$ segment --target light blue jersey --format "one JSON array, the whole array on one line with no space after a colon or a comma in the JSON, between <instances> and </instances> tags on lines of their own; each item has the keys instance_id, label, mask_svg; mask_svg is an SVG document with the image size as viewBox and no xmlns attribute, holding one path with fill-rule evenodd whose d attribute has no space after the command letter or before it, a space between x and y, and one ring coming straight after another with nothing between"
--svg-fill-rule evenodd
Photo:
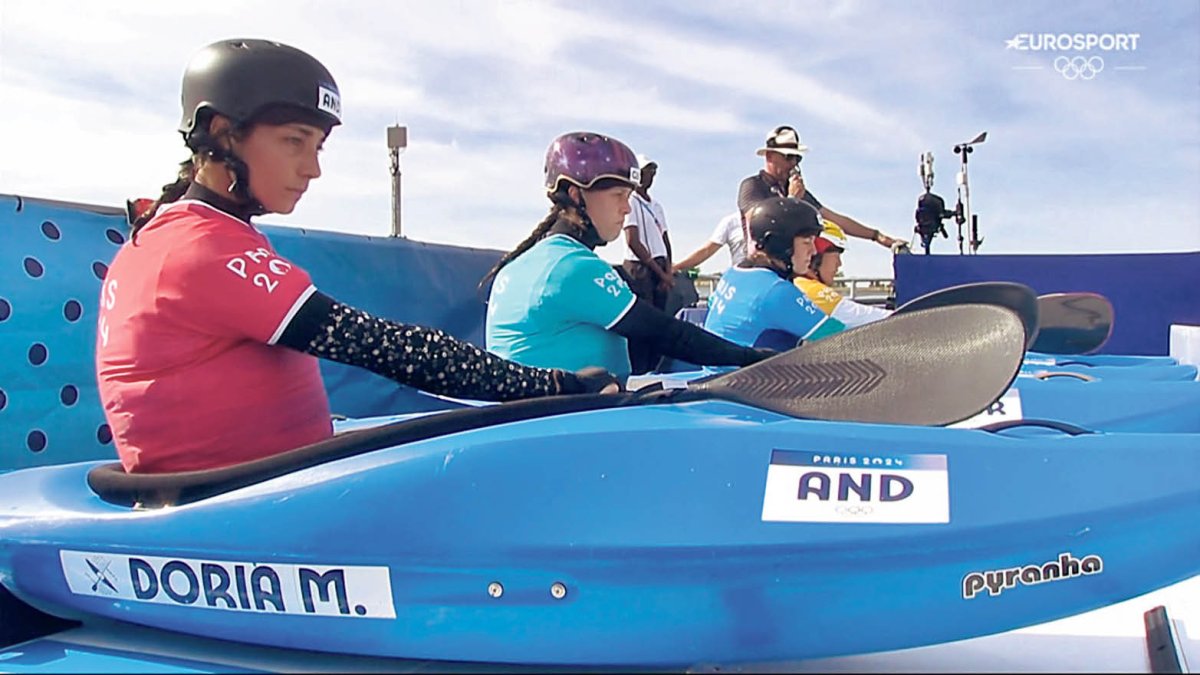
<instances>
[{"instance_id":1,"label":"light blue jersey","mask_svg":"<svg viewBox=\"0 0 1200 675\"><path fill-rule=\"evenodd\" d=\"M567 235L555 234L542 240L504 267L496 277L490 294L486 325L486 343L488 350L500 356L526 365L571 370L592 366L602 367L619 377L627 377L631 370L626 338L610 330L634 305L637 299L614 269L589 249Z\"/></svg>"},{"instance_id":2,"label":"light blue jersey","mask_svg":"<svg viewBox=\"0 0 1200 675\"><path fill-rule=\"evenodd\" d=\"M704 327L715 334L744 346L754 346L765 331L781 331L792 335L799 339L812 340L840 331L844 326L839 322L830 318L814 305L803 292L771 270L762 268L734 268L726 271L708 301L708 311Z\"/></svg>"}]
</instances>

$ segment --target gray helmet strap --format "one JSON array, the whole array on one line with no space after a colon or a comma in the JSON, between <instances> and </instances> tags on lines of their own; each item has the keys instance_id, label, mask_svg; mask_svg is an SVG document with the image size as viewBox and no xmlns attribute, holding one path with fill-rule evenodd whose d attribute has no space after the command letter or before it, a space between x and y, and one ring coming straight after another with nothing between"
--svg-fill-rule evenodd
<instances>
[{"instance_id":1,"label":"gray helmet strap","mask_svg":"<svg viewBox=\"0 0 1200 675\"><path fill-rule=\"evenodd\" d=\"M576 201L569 196L567 190L563 189L550 195L551 201L560 209L574 208L580 219L578 224L562 218L550 229L550 233L557 233L566 234L592 250L599 246L603 246L607 244L600 235L589 215L583 202L582 189L580 193L580 200Z\"/></svg>"},{"instance_id":2,"label":"gray helmet strap","mask_svg":"<svg viewBox=\"0 0 1200 675\"><path fill-rule=\"evenodd\" d=\"M249 183L249 169L245 162L232 151L226 151L222 160L233 174L234 178L228 189L229 193L239 201L247 205L246 216L254 216L266 213L266 209L256 197L251 193Z\"/></svg>"},{"instance_id":3,"label":"gray helmet strap","mask_svg":"<svg viewBox=\"0 0 1200 675\"><path fill-rule=\"evenodd\" d=\"M267 212L259 200L250 192L249 181L249 169L245 162L231 149L224 148L206 132L193 133L186 143L193 152L205 154L211 161L223 163L233 175L233 179L227 191L237 202L246 206L244 213L247 217L261 215Z\"/></svg>"},{"instance_id":4,"label":"gray helmet strap","mask_svg":"<svg viewBox=\"0 0 1200 675\"><path fill-rule=\"evenodd\" d=\"M583 192L580 188L580 194L579 201L576 205L578 211L583 221L583 230L581 242L590 249L594 249L598 247L604 246L608 243L600 236L587 210Z\"/></svg>"}]
</instances>

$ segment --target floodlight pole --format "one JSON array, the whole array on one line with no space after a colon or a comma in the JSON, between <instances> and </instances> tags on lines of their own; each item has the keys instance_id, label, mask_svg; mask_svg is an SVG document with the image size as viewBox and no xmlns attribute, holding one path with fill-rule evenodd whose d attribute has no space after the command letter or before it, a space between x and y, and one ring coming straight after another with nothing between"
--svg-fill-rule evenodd
<instances>
[{"instance_id":1,"label":"floodlight pole","mask_svg":"<svg viewBox=\"0 0 1200 675\"><path fill-rule=\"evenodd\" d=\"M407 145L407 126L394 125L387 128L387 142L390 158L390 171L392 178L391 234L392 237L402 237L401 198L401 182L400 155Z\"/></svg>"}]
</instances>

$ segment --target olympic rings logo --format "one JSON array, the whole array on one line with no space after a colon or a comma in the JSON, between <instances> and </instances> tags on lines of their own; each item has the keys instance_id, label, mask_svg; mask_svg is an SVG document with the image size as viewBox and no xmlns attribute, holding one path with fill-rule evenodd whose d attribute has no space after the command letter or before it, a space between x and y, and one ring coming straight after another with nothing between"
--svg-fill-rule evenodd
<instances>
[{"instance_id":1,"label":"olympic rings logo","mask_svg":"<svg viewBox=\"0 0 1200 675\"><path fill-rule=\"evenodd\" d=\"M835 512L841 515L860 516L872 514L874 509L868 505L840 505L835 508Z\"/></svg>"},{"instance_id":2,"label":"olympic rings logo","mask_svg":"<svg viewBox=\"0 0 1200 675\"><path fill-rule=\"evenodd\" d=\"M1098 56L1085 57L1081 56L1070 57L1058 56L1054 61L1054 69L1067 80L1073 80L1077 79L1088 80L1094 79L1104 68L1104 60Z\"/></svg>"}]
</instances>

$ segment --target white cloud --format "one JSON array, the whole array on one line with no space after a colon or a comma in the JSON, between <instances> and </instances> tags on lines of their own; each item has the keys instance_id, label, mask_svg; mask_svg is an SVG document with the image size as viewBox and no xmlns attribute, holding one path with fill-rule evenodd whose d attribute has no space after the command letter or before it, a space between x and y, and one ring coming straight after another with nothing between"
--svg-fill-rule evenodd
<instances>
[{"instance_id":1,"label":"white cloud","mask_svg":"<svg viewBox=\"0 0 1200 675\"><path fill-rule=\"evenodd\" d=\"M536 0L363 1L348 3L212 0L202 5L136 0L85 3L56 0L3 0L0 17L0 191L118 205L128 196L153 194L170 176L183 150L176 133L179 77L188 58L207 42L228 37L269 37L312 51L334 72L342 89L346 124L332 136L323 159L325 174L292 216L272 221L378 235L388 232L390 191L383 126L409 124L411 145L403 157L406 233L440 242L509 248L546 212L540 177L542 154L553 135L578 127L607 131L655 154L665 168L655 189L668 207L677 251L692 250L731 207L737 180L759 167L752 151L769 127L795 123L814 150L804 165L812 187L832 208L900 236L909 234L919 186L916 153L932 148L937 156L938 190L953 203L954 144L986 128L990 139L973 158L974 201L988 238L984 251L1105 250L1134 222L1161 223L1154 244L1167 250L1195 249L1200 238L1200 103L1195 94L1196 64L1184 59L1168 69L1118 73L1083 88L1047 72L1013 70L1042 58L1004 50L1008 24L1050 22L1043 4L1019 2L984 11L947 7L937 11L881 1L851 0L830 4L794 1L730 0L662 6L582 5ZM883 249L863 242L846 259L849 274L888 274L891 262ZM1154 46L1164 32L1197 34L1195 22L1169 24L1142 17L1146 63L1157 66ZM619 245L603 253L619 258Z\"/></svg>"}]
</instances>

